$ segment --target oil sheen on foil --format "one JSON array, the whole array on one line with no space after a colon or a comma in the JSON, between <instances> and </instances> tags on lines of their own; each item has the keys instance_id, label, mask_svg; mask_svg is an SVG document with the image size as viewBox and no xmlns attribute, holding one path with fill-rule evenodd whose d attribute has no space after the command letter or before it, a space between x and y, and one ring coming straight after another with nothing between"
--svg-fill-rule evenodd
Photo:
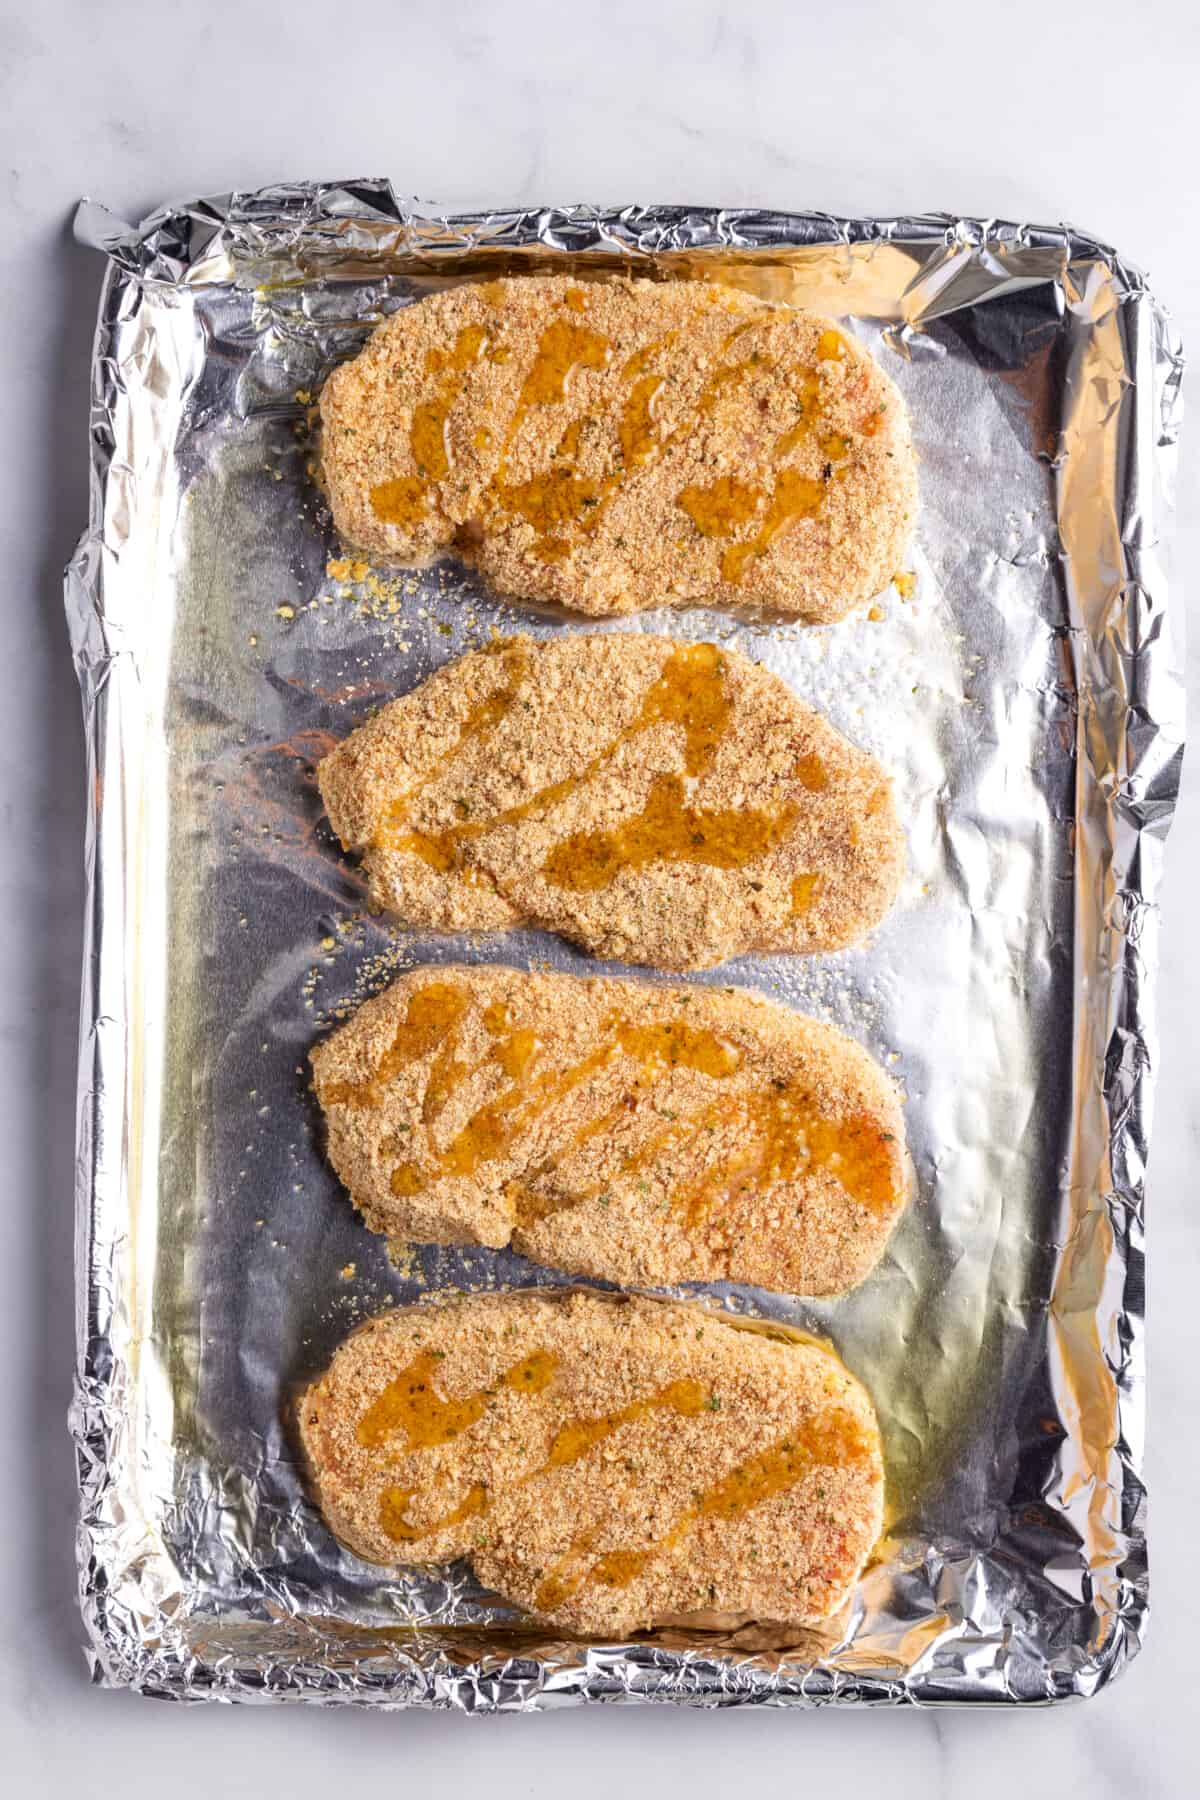
<instances>
[{"instance_id":1,"label":"oil sheen on foil","mask_svg":"<svg viewBox=\"0 0 1200 1800\"><path fill-rule=\"evenodd\" d=\"M96 1679L161 1694L517 1709L622 1696L683 1702L1040 1701L1094 1692L1138 1649L1147 1607L1143 1433L1143 1189L1153 1067L1154 897L1183 754L1180 649L1163 576L1183 362L1171 328L1138 273L1086 234L938 217L890 220L641 207L446 216L400 204L386 182L282 187L166 209L136 229L85 203L78 232L108 256L93 367L91 520L68 574L67 608L87 721L91 807L78 1147L79 1364L72 1420L81 1477L80 1590ZM658 1631L621 1646L558 1641L475 1585L467 1568L388 1574L337 1547L307 1497L289 1417L295 1395L358 1320L433 1291L563 1282L509 1252L388 1246L365 1230L323 1158L306 1057L315 1038L401 968L451 958L615 972L536 932L439 940L376 918L323 818L312 771L323 751L377 705L498 631L549 635L586 627L502 601L452 560L419 572L369 570L340 550L313 475L312 404L326 375L391 310L465 276L570 267L578 276L618 271L717 278L845 320L904 390L920 459L921 505L909 596L892 588L867 616L824 630L703 611L644 614L606 627L728 642L767 665L891 770L909 845L902 899L868 945L835 956L742 958L696 979L747 985L849 1030L902 1082L918 1192L879 1271L851 1297L821 1304L724 1286L707 1302L826 1337L871 1390L889 1465L887 1532L849 1610L822 1631Z\"/></svg>"}]
</instances>

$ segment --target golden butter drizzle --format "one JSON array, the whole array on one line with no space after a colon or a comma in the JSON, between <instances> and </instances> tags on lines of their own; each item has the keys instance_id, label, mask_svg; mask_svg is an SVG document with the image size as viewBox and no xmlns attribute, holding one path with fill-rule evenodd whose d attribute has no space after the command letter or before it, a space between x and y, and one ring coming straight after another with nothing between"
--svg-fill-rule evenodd
<instances>
[{"instance_id":1,"label":"golden butter drizzle","mask_svg":"<svg viewBox=\"0 0 1200 1800\"><path fill-rule=\"evenodd\" d=\"M485 1512L488 1504L488 1489L481 1483L474 1483L469 1489L462 1502L450 1512L422 1527L415 1527L407 1520L407 1509L418 1490L391 1486L384 1490L380 1499L380 1523L385 1533L397 1542L413 1543L438 1531L448 1528Z\"/></svg>"},{"instance_id":2,"label":"golden butter drizzle","mask_svg":"<svg viewBox=\"0 0 1200 1800\"><path fill-rule=\"evenodd\" d=\"M612 1549L588 1562L598 1532L585 1533L540 1583L534 1598L539 1612L555 1612L582 1587L593 1583L612 1589L624 1588L641 1576L652 1561L674 1550L698 1524L707 1519L731 1520L787 1492L818 1469L867 1467L873 1451L861 1421L845 1408L836 1407L810 1418L780 1442L744 1460L693 1502L660 1539L643 1546Z\"/></svg>"},{"instance_id":3,"label":"golden butter drizzle","mask_svg":"<svg viewBox=\"0 0 1200 1800\"><path fill-rule=\"evenodd\" d=\"M685 772L694 778L711 768L733 713L727 685L728 661L714 645L702 643L673 650L646 694L637 715L581 769L482 821L464 820L437 832L420 832L408 825L415 794L408 794L388 811L372 839L372 847L409 851L442 873L460 865L463 845L486 831L517 822L558 805L594 778L623 746L655 725L668 724L682 728ZM551 854L544 868L548 880L570 888L576 878L571 859L580 851L588 889L606 885L598 872L603 867L640 866L659 858L738 868L775 847L795 824L796 809L785 807L773 815L751 810L740 814L707 813L684 806L682 785L675 776L656 783L645 812L610 834L582 834ZM453 749L425 779L432 780L468 739L495 727L509 711L528 672L528 657L513 660L509 680L469 713Z\"/></svg>"},{"instance_id":4,"label":"golden butter drizzle","mask_svg":"<svg viewBox=\"0 0 1200 1800\"><path fill-rule=\"evenodd\" d=\"M561 318L552 321L542 334L535 356L522 386L513 419L509 426L506 443L510 446L527 414L533 407L558 404L564 399L568 377L576 367L598 370L605 367L611 355L611 345L602 335L581 324ZM566 303L571 311L583 311L582 305L572 305L569 295L580 290L569 290Z\"/></svg>"},{"instance_id":5,"label":"golden butter drizzle","mask_svg":"<svg viewBox=\"0 0 1200 1800\"><path fill-rule=\"evenodd\" d=\"M411 1451L439 1446L454 1440L482 1417L494 1390L489 1386L461 1397L444 1399L434 1390L433 1376L442 1358L435 1352L422 1352L392 1380L359 1420L355 1436L362 1447L376 1448L392 1437L403 1433L405 1449ZM547 1388L557 1372L558 1358L538 1349L499 1375L498 1383L519 1393L536 1394Z\"/></svg>"},{"instance_id":6,"label":"golden butter drizzle","mask_svg":"<svg viewBox=\"0 0 1200 1800\"><path fill-rule=\"evenodd\" d=\"M617 426L620 460L606 476L582 477L575 470L582 442L585 419L574 420L555 449L553 466L520 483L509 482L504 461L486 492L489 506L503 515L522 517L539 534L533 547L535 554L548 561L559 560L570 554L570 541L559 534L568 526L578 526L587 534L594 533L620 488L635 469L653 460L661 445L655 429L654 406L663 384L659 375L640 375L623 402Z\"/></svg>"},{"instance_id":7,"label":"golden butter drizzle","mask_svg":"<svg viewBox=\"0 0 1200 1800\"><path fill-rule=\"evenodd\" d=\"M456 837L469 834L470 826L435 835L407 828L412 807L422 791L438 778L472 740L492 734L513 706L530 672L530 657L524 645L506 645L502 651L505 677L490 693L468 710L450 747L422 777L414 789L392 804L371 838L371 847L409 851L440 872L449 872L457 863Z\"/></svg>"},{"instance_id":8,"label":"golden butter drizzle","mask_svg":"<svg viewBox=\"0 0 1200 1800\"><path fill-rule=\"evenodd\" d=\"M383 522L410 529L421 523L428 513L428 483L419 475L406 475L387 480L374 486L370 494L371 505L377 517Z\"/></svg>"},{"instance_id":9,"label":"golden butter drizzle","mask_svg":"<svg viewBox=\"0 0 1200 1800\"><path fill-rule=\"evenodd\" d=\"M771 491L724 476L708 486L693 483L680 492L677 502L704 536L731 539L765 507L765 518L752 541L731 544L724 551L720 565L722 578L737 586L750 560L764 553L777 536L800 518L814 516L824 502L826 485L781 465L790 453L816 434L819 421L820 378L814 370L793 369L784 376L794 384L800 411L799 420L777 439L770 458L777 471ZM701 411L712 411L724 386L764 367L775 368L757 355L718 373L702 398ZM832 464L845 460L852 449L846 437L830 433L819 440L828 475L832 476ZM820 358L841 360L846 348L837 332L824 331L818 343Z\"/></svg>"},{"instance_id":10,"label":"golden butter drizzle","mask_svg":"<svg viewBox=\"0 0 1200 1800\"><path fill-rule=\"evenodd\" d=\"M730 537L757 514L762 498L761 490L727 475L706 486L693 484L684 488L677 497L677 503L703 535L713 537Z\"/></svg>"},{"instance_id":11,"label":"golden butter drizzle","mask_svg":"<svg viewBox=\"0 0 1200 1800\"><path fill-rule=\"evenodd\" d=\"M426 366L429 372L445 376L431 398L416 405L410 426L410 448L417 473L373 486L369 497L374 512L384 522L411 527L426 517L428 489L450 471L450 459L446 433L450 411L459 397L468 369L477 361L489 338L486 326L476 323L461 329L448 353L434 348L426 353Z\"/></svg>"},{"instance_id":12,"label":"golden butter drizzle","mask_svg":"<svg viewBox=\"0 0 1200 1800\"><path fill-rule=\"evenodd\" d=\"M532 549L545 561L562 560L571 553L570 540L554 534L570 523L593 535L612 502L635 469L653 462L668 447L681 439L690 427L686 420L666 439L657 432L653 407L663 384L661 376L645 372L657 354L675 342L678 333L669 332L627 359L620 374L634 385L622 400L617 429L618 454L613 468L603 477L579 478L574 469L582 438L584 419L574 421L555 450L555 467L520 484L508 483L505 457L488 488L488 502L502 514L522 516L539 534ZM597 336L556 321L545 333L531 372L537 388L532 398L524 389L506 439L507 450L532 403L555 403L564 399L566 377L583 356L567 360L572 349L594 337L593 366L605 366L611 346ZM720 372L704 386L695 408L698 417L712 412L722 387L740 376L743 364ZM721 353L757 324L758 320L744 323L726 338Z\"/></svg>"},{"instance_id":13,"label":"golden butter drizzle","mask_svg":"<svg viewBox=\"0 0 1200 1800\"><path fill-rule=\"evenodd\" d=\"M319 1097L324 1106L342 1105L354 1108L374 1108L383 1103L390 1084L403 1069L439 1047L447 1034L464 1018L469 1006L469 997L463 989L451 983L433 983L416 991L408 1001L404 1017L396 1029L392 1042L371 1075L358 1082L333 1082L320 1087Z\"/></svg>"},{"instance_id":14,"label":"golden butter drizzle","mask_svg":"<svg viewBox=\"0 0 1200 1800\"><path fill-rule=\"evenodd\" d=\"M791 910L793 917L802 917L812 910L817 898L820 884L820 875L810 872L802 872L794 877L790 888Z\"/></svg>"},{"instance_id":15,"label":"golden butter drizzle","mask_svg":"<svg viewBox=\"0 0 1200 1800\"><path fill-rule=\"evenodd\" d=\"M621 369L622 379L632 380L644 374L654 359L661 351L674 345L678 337L678 332L673 330L647 344L628 358Z\"/></svg>"},{"instance_id":16,"label":"golden butter drizzle","mask_svg":"<svg viewBox=\"0 0 1200 1800\"><path fill-rule=\"evenodd\" d=\"M791 1182L804 1175L821 1171L831 1173L851 1198L874 1216L887 1216L903 1199L893 1135L868 1110L833 1117L819 1108L802 1084L777 1080L763 1088L731 1095L719 1110L711 1107L705 1119L692 1121L692 1128L733 1124L737 1143L696 1181L676 1187L669 1196L672 1211L686 1230L696 1231L712 1218L720 1205Z\"/></svg>"},{"instance_id":17,"label":"golden butter drizzle","mask_svg":"<svg viewBox=\"0 0 1200 1800\"><path fill-rule=\"evenodd\" d=\"M638 377L625 403L618 428L621 451L627 468L632 469L650 460L653 455L657 444L654 415L654 403L663 386L662 377L654 373Z\"/></svg>"},{"instance_id":18,"label":"golden butter drizzle","mask_svg":"<svg viewBox=\"0 0 1200 1800\"><path fill-rule=\"evenodd\" d=\"M639 1024L608 1016L595 1045L569 1066L538 1070L544 1047L534 1029L512 1025L504 1003L490 1003L483 1022L494 1041L482 1061L470 1067L456 1053L471 996L453 983L431 983L414 993L375 1072L357 1082L332 1082L319 1088L321 1105L369 1109L382 1104L390 1084L413 1062L434 1056L420 1112L426 1135L426 1154L414 1157L412 1138L393 1138L382 1148L409 1153L391 1169L390 1191L405 1200L443 1177L470 1177L484 1164L501 1158L553 1108L622 1057L635 1063L635 1088L645 1090L680 1068L722 1083L743 1068L743 1053L718 1034L677 1019ZM721 1207L822 1169L832 1175L852 1199L879 1218L900 1205L903 1187L893 1137L871 1111L828 1117L799 1083L775 1080L764 1087L734 1092L676 1116L626 1157L620 1179L654 1171L662 1156L711 1141L707 1135L736 1123L736 1144L687 1180L667 1179L668 1209L685 1231L698 1231L720 1216ZM561 1154L550 1165L509 1180L506 1196L520 1227L597 1198L596 1185L559 1192L538 1191L530 1182L559 1164ZM431 1133L452 1096L488 1063L502 1071L508 1085L474 1112L443 1148L436 1148ZM620 1122L629 1109L623 1097L577 1126L565 1154ZM799 876L793 890L793 909L801 914L812 899Z\"/></svg>"},{"instance_id":19,"label":"golden butter drizzle","mask_svg":"<svg viewBox=\"0 0 1200 1800\"><path fill-rule=\"evenodd\" d=\"M365 1447L378 1447L396 1429L405 1430L407 1451L431 1448L453 1440L481 1418L496 1393L493 1385L456 1400L444 1401L433 1390L431 1376L438 1359L426 1352L388 1386L360 1421L356 1436ZM660 1410L688 1417L700 1415L709 1404L709 1393L696 1379L680 1378L605 1415L569 1420L554 1435L544 1461L520 1477L516 1485L524 1486L553 1469L563 1468L583 1458L623 1427ZM418 1489L391 1486L382 1491L379 1518L385 1532L397 1541L412 1542L487 1511L490 1501L489 1489L482 1482L471 1485L463 1501L452 1511L419 1528L407 1521L407 1509ZM556 1374L559 1360L551 1353L537 1349L501 1377L499 1382L520 1394L535 1395L544 1391ZM375 1415L390 1422L382 1430ZM419 1396L415 1409L409 1396Z\"/></svg>"},{"instance_id":20,"label":"golden butter drizzle","mask_svg":"<svg viewBox=\"0 0 1200 1800\"><path fill-rule=\"evenodd\" d=\"M654 1411L669 1411L681 1416L699 1416L709 1403L709 1394L701 1383L691 1378L679 1378L647 1396L628 1403L623 1407L597 1417L569 1421L559 1429L552 1442L545 1462L533 1475L566 1466L581 1459L625 1425L642 1418Z\"/></svg>"},{"instance_id":21,"label":"golden butter drizzle","mask_svg":"<svg viewBox=\"0 0 1200 1800\"><path fill-rule=\"evenodd\" d=\"M619 378L632 385L619 400L611 469L606 474L581 475L577 467L584 420L575 420L554 451L552 466L519 482L508 479L508 455L528 415L536 408L561 404L574 369L601 371L610 363L613 345L581 320L588 306L585 290L571 287L563 296L569 317L557 317L545 328L518 395L497 467L482 498L483 511L505 518L522 518L536 533L532 552L548 563L566 559L573 547L563 528L574 525L586 536L594 534L612 502L633 473L653 462L714 413L723 396L749 379L777 370L777 364L758 352L721 366L707 378L689 413L668 435L658 431L654 410L664 382L650 365L677 340L673 330L625 358ZM723 477L707 488L691 483L676 500L705 537L732 537L763 512L761 527L750 541L727 545L721 557L721 578L738 586L748 568L785 530L822 509L830 467L849 458L852 446L846 437L831 433L821 440L827 481L817 481L779 465L818 429L821 388L820 370L794 366L781 375L795 390L802 413L798 423L777 439L770 458L777 472L770 490ZM427 517L430 489L450 472L447 420L462 391L468 369L485 353L494 363L507 360L507 350L481 322L460 329L450 351L429 350L425 367L443 378L430 399L415 405L408 443L417 472L374 485L369 495L374 512L385 522L412 529ZM847 348L839 332L828 327L818 336L817 362L844 362ZM725 357L740 339L771 319L752 318L726 335L717 356ZM474 433L474 447L482 452L491 446L487 428ZM878 431L880 415L874 412L863 425L864 436Z\"/></svg>"},{"instance_id":22,"label":"golden butter drizzle","mask_svg":"<svg viewBox=\"0 0 1200 1800\"><path fill-rule=\"evenodd\" d=\"M450 460L446 437L449 411L458 396L467 370L478 358L487 337L486 327L476 324L467 327L458 333L454 347L447 357L433 349L428 353L427 361L433 369L447 369L447 378L434 398L417 406L414 411L410 434L410 442L419 477L428 481L440 480L449 472Z\"/></svg>"},{"instance_id":23,"label":"golden butter drizzle","mask_svg":"<svg viewBox=\"0 0 1200 1800\"><path fill-rule=\"evenodd\" d=\"M817 439L825 467L821 481L801 474L797 469L781 465L790 453L817 433L819 422L820 377L813 370L793 369L785 377L793 382L800 410L800 419L776 440L770 461L777 471L771 489L763 488L725 475L712 484L691 484L682 490L675 501L705 538L736 539L745 525L762 517L753 538L728 544L721 556L721 578L738 586L752 560L765 554L777 537L801 519L815 516L824 504L828 482L845 471L844 465L853 447L843 434L827 433ZM818 356L826 360L843 360L846 346L837 332L826 330L818 341ZM763 366L764 360L755 356L714 378L727 380L739 373ZM720 389L712 387L706 401L710 410Z\"/></svg>"},{"instance_id":24,"label":"golden butter drizzle","mask_svg":"<svg viewBox=\"0 0 1200 1800\"><path fill-rule=\"evenodd\" d=\"M711 1030L677 1019L638 1024L612 1015L603 1022L597 1043L571 1064L538 1072L544 1046L534 1029L513 1026L503 1002L490 1003L482 1020L493 1041L482 1062L472 1067L459 1059L456 1042L470 1002L466 991L447 983L432 983L413 995L376 1072L361 1081L331 1083L318 1089L322 1105L369 1109L381 1105L389 1084L410 1063L435 1055L421 1113L426 1141L424 1154L417 1156L411 1138L389 1140L393 1155L408 1151L389 1175L391 1191L399 1198L415 1197L439 1179L471 1177L486 1163L500 1159L553 1108L622 1057L635 1065L634 1086L643 1092L675 1069L685 1069L722 1084L745 1064L741 1050ZM690 1179L667 1178L667 1205L677 1224L689 1234L707 1228L725 1206L821 1170L832 1176L853 1200L875 1216L887 1216L904 1196L893 1136L869 1110L832 1117L819 1108L802 1084L776 1079L764 1087L730 1092L672 1118L626 1157L618 1176L623 1181L653 1171L669 1150L676 1157L734 1123L734 1144ZM548 1192L531 1184L558 1166L561 1156L529 1174L515 1174L505 1189L515 1222L523 1227L598 1198L595 1185ZM501 1069L509 1084L474 1112L443 1148L431 1136L443 1109L460 1087L488 1063ZM624 1097L575 1127L565 1155L617 1124L629 1111Z\"/></svg>"},{"instance_id":25,"label":"golden butter drizzle","mask_svg":"<svg viewBox=\"0 0 1200 1800\"><path fill-rule=\"evenodd\" d=\"M887 1217L903 1200L903 1181L892 1135L869 1110L831 1116L820 1108L802 1084L777 1079L762 1088L726 1094L674 1115L626 1156L617 1174L604 1183L565 1191L537 1190L522 1181L509 1185L518 1225L523 1227L597 1199L618 1180L627 1183L640 1175L650 1177L669 1153L673 1161L658 1191L665 1189L667 1208L679 1226L690 1235L708 1227L727 1206L819 1171L832 1175L855 1202L876 1217ZM734 1143L692 1178L676 1179L672 1165L691 1148L711 1142L710 1134L732 1129ZM571 1149L618 1122L623 1109L617 1106L576 1131Z\"/></svg>"},{"instance_id":26,"label":"golden butter drizzle","mask_svg":"<svg viewBox=\"0 0 1200 1800\"><path fill-rule=\"evenodd\" d=\"M392 1191L401 1196L413 1195L441 1176L471 1176L483 1163L503 1157L520 1135L585 1082L623 1055L636 1063L641 1084L656 1082L667 1070L683 1067L719 1080L737 1071L742 1053L707 1029L695 1028L680 1019L640 1025L612 1017L603 1023L601 1038L585 1056L566 1067L526 1078L540 1047L534 1033L526 1032L502 1036L487 1058L516 1073L511 1086L478 1109L444 1149L432 1154L432 1167L409 1161L399 1164L391 1178Z\"/></svg>"},{"instance_id":27,"label":"golden butter drizzle","mask_svg":"<svg viewBox=\"0 0 1200 1800\"><path fill-rule=\"evenodd\" d=\"M826 489L822 482L803 475L797 470L784 467L779 472L762 521L753 539L730 544L722 554L721 576L735 585L740 582L750 561L763 555L778 536L799 520L815 516L822 506Z\"/></svg>"},{"instance_id":28,"label":"golden butter drizzle","mask_svg":"<svg viewBox=\"0 0 1200 1800\"><path fill-rule=\"evenodd\" d=\"M608 830L572 834L553 847L542 870L549 883L575 893L593 892L608 886L625 869L639 869L651 863L681 862L724 869L740 869L769 855L793 829L799 813L789 804L769 813L755 809L690 807L686 802L683 783L677 775L664 775L653 784L643 810Z\"/></svg>"}]
</instances>

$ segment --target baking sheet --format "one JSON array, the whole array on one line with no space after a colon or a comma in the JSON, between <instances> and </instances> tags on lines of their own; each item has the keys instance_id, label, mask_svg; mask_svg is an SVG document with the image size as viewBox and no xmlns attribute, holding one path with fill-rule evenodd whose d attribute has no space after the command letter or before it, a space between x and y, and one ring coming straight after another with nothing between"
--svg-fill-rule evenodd
<instances>
[{"instance_id":1,"label":"baking sheet","mask_svg":"<svg viewBox=\"0 0 1200 1800\"><path fill-rule=\"evenodd\" d=\"M166 209L135 229L84 202L77 231L108 256L93 365L91 521L67 575L67 609L87 720L91 791L78 1150L79 1356L72 1421L81 1478L80 1591L96 1680L158 1694L508 1708L630 1697L687 1702L1042 1701L1096 1691L1137 1651L1148 1605L1143 1484L1143 1185L1153 1069L1154 896L1183 753L1181 652L1163 569L1183 362L1172 328L1136 271L1084 233L937 217L888 221L647 207L443 215L399 202L386 182L280 187ZM326 374L388 312L453 279L569 265L576 274L704 275L846 319L906 394L923 484L911 600L891 589L871 617L820 630L698 611L648 614L607 627L727 641L770 666L892 771L910 850L902 901L866 947L826 958L740 958L696 979L746 984L848 1029L902 1081L919 1192L877 1274L851 1297L821 1304L729 1286L700 1292L709 1302L826 1336L875 1396L889 1460L888 1531L849 1611L820 1632L657 1632L616 1647L556 1641L475 1585L467 1568L388 1576L338 1549L307 1500L288 1417L292 1397L358 1319L431 1290L564 1281L510 1253L422 1247L394 1255L362 1227L324 1160L305 1062L313 1038L402 967L454 958L618 973L537 932L445 940L375 920L320 811L313 762L373 707L495 631L597 629L498 600L459 564L353 579L312 479L311 404Z\"/></svg>"}]
</instances>

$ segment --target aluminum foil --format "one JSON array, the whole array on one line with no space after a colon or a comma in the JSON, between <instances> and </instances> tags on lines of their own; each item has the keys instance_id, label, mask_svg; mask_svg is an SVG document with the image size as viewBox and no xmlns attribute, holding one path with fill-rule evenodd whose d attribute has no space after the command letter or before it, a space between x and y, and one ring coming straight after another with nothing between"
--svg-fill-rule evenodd
<instances>
[{"instance_id":1,"label":"aluminum foil","mask_svg":"<svg viewBox=\"0 0 1200 1800\"><path fill-rule=\"evenodd\" d=\"M78 232L108 256L93 363L91 520L67 577L67 609L87 722L91 791L78 1150L78 1366L72 1421L81 1482L80 1589L96 1679L158 1695L522 1709L580 1700L1036 1702L1095 1692L1138 1650L1147 1612L1143 1427L1143 1182L1150 1117L1156 885L1182 757L1181 648L1163 577L1182 363L1174 333L1137 272L1084 233L938 217L889 220L645 207L444 215L400 203L385 182L278 187L164 210L136 229L85 203ZM922 502L910 600L892 590L868 618L821 630L701 612L646 615L611 627L723 639L768 664L892 770L910 843L903 900L867 947L827 958L744 958L697 979L748 984L851 1030L902 1081L920 1192L878 1273L849 1299L820 1304L728 1286L707 1301L825 1335L866 1382L879 1408L889 1464L888 1531L849 1611L824 1631L660 1631L621 1646L558 1641L476 1586L467 1568L389 1576L338 1549L307 1499L290 1424L291 1400L358 1318L433 1290L561 1281L507 1252L388 1247L363 1228L323 1159L305 1057L316 1034L402 966L449 957L596 967L538 933L454 941L406 933L366 913L362 883L323 821L311 771L322 750L378 704L497 629L582 630L494 598L461 566L353 579L311 476L311 403L328 371L388 312L451 280L568 265L577 270L705 275L846 319L905 391L921 460Z\"/></svg>"}]
</instances>

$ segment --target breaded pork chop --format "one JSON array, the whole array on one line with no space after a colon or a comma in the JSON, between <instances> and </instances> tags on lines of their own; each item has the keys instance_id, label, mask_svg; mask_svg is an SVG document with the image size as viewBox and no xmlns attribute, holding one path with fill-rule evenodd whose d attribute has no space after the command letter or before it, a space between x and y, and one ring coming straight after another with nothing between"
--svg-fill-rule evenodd
<instances>
[{"instance_id":1,"label":"breaded pork chop","mask_svg":"<svg viewBox=\"0 0 1200 1800\"><path fill-rule=\"evenodd\" d=\"M866 1393L831 1352L813 1343L769 1337L698 1308L646 1300L519 1293L388 1312L351 1336L300 1402L299 1427L319 1507L332 1532L357 1556L381 1564L438 1564L469 1555L479 1581L528 1611L574 1634L614 1636L700 1613L799 1625L822 1621L843 1606L881 1530L884 1476L877 1422Z\"/></svg>"},{"instance_id":2,"label":"breaded pork chop","mask_svg":"<svg viewBox=\"0 0 1200 1800\"><path fill-rule=\"evenodd\" d=\"M499 966L433 966L406 973L311 1052L317 1095L327 1119L330 1160L373 1231L413 1240L505 1246L562 1269L635 1286L731 1279L785 1292L827 1294L851 1288L872 1269L909 1195L909 1168L896 1089L861 1047L835 1029L744 991L526 973Z\"/></svg>"},{"instance_id":3,"label":"breaded pork chop","mask_svg":"<svg viewBox=\"0 0 1200 1800\"><path fill-rule=\"evenodd\" d=\"M825 951L852 943L877 924L895 897L903 871L904 846L888 780L879 765L793 696L780 678L732 650L622 632L541 642L520 638L462 657L383 709L321 761L318 781L333 826L346 848L364 852L373 905L398 912L408 924L444 930L495 929L532 923L565 935L595 954L667 968L704 967L745 951Z\"/></svg>"},{"instance_id":4,"label":"breaded pork chop","mask_svg":"<svg viewBox=\"0 0 1200 1800\"><path fill-rule=\"evenodd\" d=\"M322 468L337 530L347 545L377 558L418 565L453 550L474 561L498 590L604 617L664 604L747 605L822 622L836 621L883 589L900 566L916 510L915 462L905 408L894 386L868 352L825 319L711 282L525 277L456 286L399 311L379 326L361 354L331 374L321 396Z\"/></svg>"}]
</instances>

